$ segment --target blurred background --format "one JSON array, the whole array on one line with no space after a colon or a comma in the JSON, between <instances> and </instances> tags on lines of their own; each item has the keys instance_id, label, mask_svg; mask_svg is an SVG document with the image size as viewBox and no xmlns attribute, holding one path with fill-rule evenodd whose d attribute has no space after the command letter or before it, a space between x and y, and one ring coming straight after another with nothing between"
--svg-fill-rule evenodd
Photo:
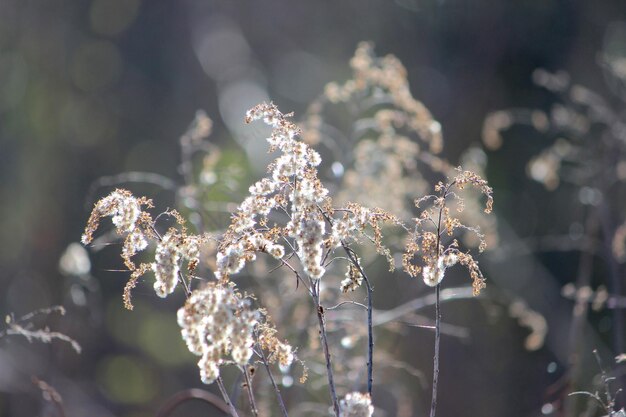
<instances>
[{"instance_id":1,"label":"blurred background","mask_svg":"<svg viewBox=\"0 0 626 417\"><path fill-rule=\"evenodd\" d=\"M617 118L611 134L620 139L625 98L607 76L603 51L626 55L626 4L619 0L601 2L536 0L510 2L453 0L347 0L342 2L117 0L0 0L0 314L18 316L52 305L65 305L67 315L43 317L41 325L71 336L83 346L80 356L62 341L44 344L6 335L0 339L0 416L53 416L59 413L30 380L34 374L54 387L63 398L69 416L152 416L168 397L182 388L201 387L194 361L181 342L174 312L183 302L182 294L159 301L148 284L135 290L136 311L124 311L120 292L129 276L118 257L119 247L99 247L89 261L74 253L59 264L69 244L78 242L93 203L115 184L132 179L128 172L156 172L153 183L124 185L155 200L159 210L176 205L173 189L181 183L179 138L200 108L214 121L211 142L220 146L243 189L263 173L262 164L249 164L261 153L249 141L260 134L243 123L245 111L262 100L273 100L281 110L301 116L330 80L342 82L351 77L349 62L359 41L373 41L378 55L394 54L405 65L413 96L424 103L443 127L444 155L454 166L469 147L481 147L488 180L494 189L499 245L479 258L490 287L483 299L446 303L443 320L469 331L466 337L443 337L439 416L497 416L586 415L586 399L572 409L563 405L569 391L596 389L598 367L590 352L598 348L605 367L621 375L612 358L624 350L621 307L622 266L613 260L609 243L624 217L620 191L583 182L546 187L543 171L527 176L529 161L560 138L530 123L507 130L501 147L484 147L482 136L486 115L501 109L539 109L548 113L559 96L532 83L536 68L568 72L570 79L602 96ZM396 355L431 380L433 332L415 327L405 333ZM383 415L425 415L430 399L429 383L406 375L402 381L410 411L398 411L384 395L377 399ZM427 291L421 282L392 276L376 306L387 309ZM609 307L573 315L575 301L584 306L603 285L608 288ZM546 325L538 344L528 346L529 327L523 318ZM613 215L612 224L595 228L589 213L597 211L600 219ZM189 406L188 415L211 415L201 406ZM611 201L610 214L597 209L602 199ZM588 299L578 297L582 275ZM604 167L619 163L613 158Z\"/></svg>"}]
</instances>

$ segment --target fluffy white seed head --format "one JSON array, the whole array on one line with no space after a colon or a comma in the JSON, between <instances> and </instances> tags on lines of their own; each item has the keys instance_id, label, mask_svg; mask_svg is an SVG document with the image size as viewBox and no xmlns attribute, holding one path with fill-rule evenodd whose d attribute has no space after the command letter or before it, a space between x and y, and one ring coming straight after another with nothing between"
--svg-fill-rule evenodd
<instances>
[{"instance_id":1,"label":"fluffy white seed head","mask_svg":"<svg viewBox=\"0 0 626 417\"><path fill-rule=\"evenodd\" d=\"M353 392L346 395L340 402L340 417L372 417L374 410L369 394L365 394L358 392Z\"/></svg>"},{"instance_id":2,"label":"fluffy white seed head","mask_svg":"<svg viewBox=\"0 0 626 417\"><path fill-rule=\"evenodd\" d=\"M179 237L174 229L170 229L163 237L157 246L155 254L155 261L152 266L155 276L154 290L159 297L165 297L173 292L177 283L180 270L179 264L181 256L178 244Z\"/></svg>"},{"instance_id":3,"label":"fluffy white seed head","mask_svg":"<svg viewBox=\"0 0 626 417\"><path fill-rule=\"evenodd\" d=\"M230 287L212 283L205 287L194 291L181 309L177 312L177 317L183 339L191 353L202 357L198 364L202 381L206 384L212 383L219 375L219 366L230 359L241 366L247 364L253 353L252 348L254 344L253 334L261 314L256 310L251 309L249 300L243 299Z\"/></svg>"}]
</instances>

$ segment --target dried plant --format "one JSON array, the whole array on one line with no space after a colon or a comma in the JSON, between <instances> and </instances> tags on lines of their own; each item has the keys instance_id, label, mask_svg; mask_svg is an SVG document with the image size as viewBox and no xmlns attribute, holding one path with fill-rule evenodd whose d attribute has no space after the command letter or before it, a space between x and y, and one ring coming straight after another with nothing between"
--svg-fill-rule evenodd
<instances>
[{"instance_id":1,"label":"dried plant","mask_svg":"<svg viewBox=\"0 0 626 417\"><path fill-rule=\"evenodd\" d=\"M452 200L457 204L456 212L461 212L464 207L463 200L458 193L468 185L478 188L487 198L484 213L491 213L493 204L492 190L482 178L469 171L462 171L459 167L458 174L448 183L439 183L435 188L436 194L423 197L414 203L418 209L421 204L432 201L432 207L422 211L419 217L414 219L415 227L409 234L408 240L403 258L403 265L406 272L410 275L415 277L421 274L426 285L436 288L436 302L435 349L432 400L430 416L434 417L436 413L439 366L440 329L441 323L440 300L440 285L443 279L447 268L451 267L458 263L468 269L472 283L474 295L478 295L485 286L485 279L472 255L461 251L457 240L445 241L446 237L451 238L456 229L469 229L478 235L481 242L479 246L480 251L484 250L486 245L483 235L477 229L463 224L456 218L451 215L448 199ZM420 265L415 265L413 261L418 254L420 259Z\"/></svg>"},{"instance_id":2,"label":"dried plant","mask_svg":"<svg viewBox=\"0 0 626 417\"><path fill-rule=\"evenodd\" d=\"M64 316L66 313L65 307L58 305L53 306L32 311L20 317L15 317L13 313L9 314L5 317L5 328L0 330L0 341L11 336L17 336L25 338L30 343L39 343L53 345L56 340L68 344L76 354L81 354L82 348L78 341L66 334L59 331L55 331L39 323L42 319L47 319L51 316L56 315ZM50 403L60 417L66 417L67 415L63 399L55 387L40 378L34 374L30 374L30 381L37 389L44 401ZM19 357L12 358L10 354L8 356L14 363L19 364L20 368L29 369L30 367L20 363ZM10 369L6 371L7 376L12 374Z\"/></svg>"},{"instance_id":3,"label":"dried plant","mask_svg":"<svg viewBox=\"0 0 626 417\"><path fill-rule=\"evenodd\" d=\"M458 263L469 270L475 296L485 287L485 279L469 251L462 251L457 238L472 234L481 252L488 244L478 225L462 221L467 200L478 201L473 193L464 193L464 188L473 187L486 196L485 213L491 212L493 202L491 189L479 174L450 167L436 155L442 151L441 128L422 104L411 97L401 63L392 57L374 60L367 45L361 45L352 63L357 75L354 86L328 87L324 95L351 102L353 94L373 95L381 85L399 110L375 113L377 122L388 127L375 146L387 146L386 166L400 164L385 173L397 172L400 200L416 196L416 210L422 210L421 204L433 204L411 220L413 209L393 213L383 208L349 200L358 187L376 202L376 183L324 185L319 170L323 165L323 155L314 150L310 124L305 132L272 103L261 103L247 112L246 123L261 120L272 129L266 141L276 158L268 167L268 175L253 184L239 205L230 205L230 224L208 230L204 221L193 224L200 234L191 233L184 216L172 209L153 217L151 200L119 188L95 204L82 240L85 245L91 243L102 218L110 217L117 233L124 241L121 257L131 275L123 294L125 307L132 309L131 292L148 273L154 274L154 290L160 298L173 293L180 282L188 299L178 312L178 322L189 351L198 356L201 379L206 385L215 381L232 416L240 415L225 387L219 368L230 365L241 371L252 415L269 415L274 407L251 386L256 363L264 366L281 415L288 416L279 385L285 386L294 363L307 364L301 382L309 375L311 385L327 386L334 415L371 417L375 362L380 358L382 364L399 364L387 355L374 353L374 329L391 321L376 321L373 303L374 287L365 269L375 255L381 256L394 270L394 253L406 239L404 268L412 277L420 273L427 284L436 287L436 345L435 376L438 371L440 323L440 284L446 268ZM200 150L209 152L201 176L207 174L217 162L207 162L216 149L201 146L212 125L203 112L182 139L186 196L193 202L185 208L201 207L203 188L192 173L190 153ZM436 183L434 196L411 189L410 173L420 175L414 160L429 161L441 177L450 173L449 181ZM333 312L345 304L366 310L364 325L342 321L340 312ZM427 144L424 151L408 138L398 134L392 125L418 134ZM348 390L366 362L365 393ZM358 177L369 163L366 149L356 146L354 154L361 155L353 179ZM153 262L135 262L138 253L154 249ZM176 224L164 233L158 232L163 217L173 218ZM356 291L365 292L365 304L345 298ZM287 299L281 295L287 284L296 282ZM432 417L435 409L438 379L434 378ZM359 340L368 339L360 353L355 353ZM394 143L416 152L396 152ZM278 364L280 375L278 382L271 365ZM242 275L254 276L256 282L246 283ZM306 341L296 348L288 340ZM362 178L371 182L377 173ZM341 391L349 393L340 400Z\"/></svg>"},{"instance_id":4,"label":"dried plant","mask_svg":"<svg viewBox=\"0 0 626 417\"><path fill-rule=\"evenodd\" d=\"M608 375L602 364L602 362L597 350L594 350L594 355L601 372L599 376L600 380L597 385L602 389L600 393L597 389L594 393L587 391L579 391L570 393L569 396L585 396L592 400L589 402L586 414L590 415L599 407L605 415L607 417L622 417L626 416L626 411L622 408L616 411L616 397L621 393L621 389L615 390L610 384L615 381L616 378ZM623 359L620 355L615 358L618 364Z\"/></svg>"},{"instance_id":5,"label":"dried plant","mask_svg":"<svg viewBox=\"0 0 626 417\"><path fill-rule=\"evenodd\" d=\"M304 140L309 143L323 145L332 151L333 169L342 182L337 198L343 201L363 202L361 190L368 190L368 203L380 207L400 216L410 215L411 210L407 208L407 196L419 196L429 191L428 172L444 173L449 166L440 156L443 149L441 126L422 103L412 97L406 76L406 70L397 58L390 55L383 58L375 57L371 43L360 43L350 63L354 77L342 84L330 83L325 87L324 93L309 108L304 124ZM347 121L350 131L345 133L332 123L340 125L342 121L327 116L330 108L334 110L342 106L348 114Z\"/></svg>"},{"instance_id":6,"label":"dried plant","mask_svg":"<svg viewBox=\"0 0 626 417\"><path fill-rule=\"evenodd\" d=\"M7 315L5 318L6 329L0 331L0 338L7 336L21 336L27 339L29 342L36 341L43 343L50 343L54 340L59 340L68 343L76 353L80 354L82 349L79 343L69 336L63 333L50 330L48 327L42 327L36 326L34 319L38 316L47 316L51 314L56 314L65 315L66 311L64 307L60 306L52 306L54 307L45 308L34 311L16 319L13 315Z\"/></svg>"},{"instance_id":7,"label":"dried plant","mask_svg":"<svg viewBox=\"0 0 626 417\"><path fill-rule=\"evenodd\" d=\"M456 229L472 230L480 239L479 251L483 251L487 247L483 236L478 229L462 224L459 219L452 216L449 205L449 200L453 200L456 205L456 212L462 212L464 207L463 200L459 194L468 184L477 188L488 198L484 209L485 213L491 213L493 204L492 189L488 186L486 181L470 171L462 171L459 167L458 174L448 183L440 183L435 187L436 195L430 195L423 197L415 202L417 209L424 203L432 201L432 206L428 209L422 211L419 217L414 219L414 231L410 234L403 259L403 265L406 272L415 277L421 273L423 280L428 286L435 287L442 282L446 269L458 263L467 268L471 278L474 295L478 295L485 286L485 280L476 262L470 254L460 251L458 241L452 240L446 246L442 238L453 236ZM412 261L419 253L421 260L421 265L415 265Z\"/></svg>"}]
</instances>

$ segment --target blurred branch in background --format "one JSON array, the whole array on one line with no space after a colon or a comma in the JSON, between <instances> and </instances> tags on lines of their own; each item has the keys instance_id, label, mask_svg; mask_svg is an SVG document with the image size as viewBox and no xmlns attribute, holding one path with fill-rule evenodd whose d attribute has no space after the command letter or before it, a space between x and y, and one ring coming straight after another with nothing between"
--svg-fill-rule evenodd
<instances>
[{"instance_id":1,"label":"blurred branch in background","mask_svg":"<svg viewBox=\"0 0 626 417\"><path fill-rule=\"evenodd\" d=\"M623 212L623 199L626 193L624 168L626 164L626 103L623 91L626 85L626 73L619 70L622 61L626 60L626 46L623 41L626 30L626 22L615 22L607 27L602 51L597 54L609 91L619 99L607 98L581 85L572 83L570 75L563 71L550 72L539 68L533 72L533 81L553 95L548 112L541 109L517 109L494 112L487 117L483 131L483 139L486 146L495 150L503 145L502 132L512 129L517 125L533 127L551 142L527 162L527 173L530 178L543 184L548 191L561 192L579 208L578 214L571 209L565 218L570 221L570 236L564 236L563 243L554 247L578 253L578 272L568 285L574 285L574 291L582 296L575 297L570 326L568 363L569 367L569 382L571 389L578 391L589 385L584 374L582 359L590 349L598 347L586 345L587 338L583 328L588 316L589 298L582 293L605 284L611 296L612 334L611 342L614 355L624 351L624 320L622 306L615 301L622 299L623 276L625 269L620 255L624 237L619 225L626 222ZM564 407L567 415L575 413L576 405L572 400ZM596 257L603 261L602 270L594 265ZM572 235L574 225L579 227L578 237ZM595 307L601 308L609 304L596 302ZM603 274L598 283L594 277L599 273ZM588 245L597 240L593 246Z\"/></svg>"}]
</instances>

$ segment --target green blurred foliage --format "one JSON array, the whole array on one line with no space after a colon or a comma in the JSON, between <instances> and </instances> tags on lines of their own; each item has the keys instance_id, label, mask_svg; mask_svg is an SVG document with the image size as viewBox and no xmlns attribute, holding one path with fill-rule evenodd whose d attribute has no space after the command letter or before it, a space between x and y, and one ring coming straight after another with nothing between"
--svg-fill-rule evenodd
<instances>
[{"instance_id":1,"label":"green blurred foliage","mask_svg":"<svg viewBox=\"0 0 626 417\"><path fill-rule=\"evenodd\" d=\"M142 361L139 357L126 355L116 355L118 356L105 357L99 364L96 377L99 384L108 398L115 403L128 404L140 404L152 401L155 397L158 391L158 380L154 371L151 367Z\"/></svg>"},{"instance_id":2,"label":"green blurred foliage","mask_svg":"<svg viewBox=\"0 0 626 417\"><path fill-rule=\"evenodd\" d=\"M119 299L110 299L106 314L107 329L115 339L129 347L138 349L162 366L167 367L174 367L195 362L194 358L190 356L182 339L174 336L178 334L180 330L176 322L176 315L158 310L156 306L137 300L134 304L134 308L132 312L124 308Z\"/></svg>"}]
</instances>

